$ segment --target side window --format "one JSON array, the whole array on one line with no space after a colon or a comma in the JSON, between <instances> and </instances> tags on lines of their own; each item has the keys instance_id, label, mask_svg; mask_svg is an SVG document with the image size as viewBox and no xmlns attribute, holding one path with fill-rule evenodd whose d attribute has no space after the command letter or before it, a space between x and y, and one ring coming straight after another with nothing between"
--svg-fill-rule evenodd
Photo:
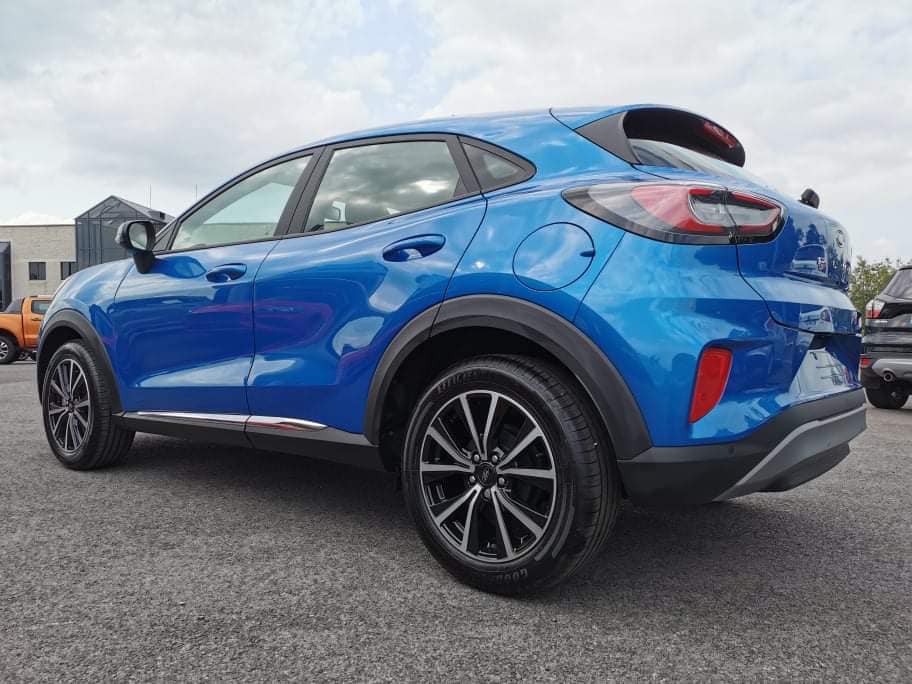
<instances>
[{"instance_id":1,"label":"side window","mask_svg":"<svg viewBox=\"0 0 912 684\"><path fill-rule=\"evenodd\" d=\"M31 305L31 313L40 315L44 315L48 311L51 302L46 300L32 300Z\"/></svg>"},{"instance_id":2,"label":"side window","mask_svg":"<svg viewBox=\"0 0 912 684\"><path fill-rule=\"evenodd\" d=\"M239 182L214 198L182 221L170 249L183 249L213 246L266 238L273 235L291 193L311 159L310 155L272 166Z\"/></svg>"},{"instance_id":3,"label":"side window","mask_svg":"<svg viewBox=\"0 0 912 684\"><path fill-rule=\"evenodd\" d=\"M444 203L465 193L458 170L445 141L411 141L384 143L339 149L334 152L321 182L304 227L304 232L336 230Z\"/></svg>"},{"instance_id":4,"label":"side window","mask_svg":"<svg viewBox=\"0 0 912 684\"><path fill-rule=\"evenodd\" d=\"M531 175L528 169L501 156L480 147L467 143L463 143L464 150L483 190L489 190L514 184L527 179Z\"/></svg>"}]
</instances>

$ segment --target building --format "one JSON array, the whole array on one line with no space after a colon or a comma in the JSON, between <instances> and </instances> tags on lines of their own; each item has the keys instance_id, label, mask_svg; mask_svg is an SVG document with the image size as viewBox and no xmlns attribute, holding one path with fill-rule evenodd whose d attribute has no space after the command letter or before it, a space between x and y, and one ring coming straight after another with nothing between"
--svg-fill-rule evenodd
<instances>
[{"instance_id":1,"label":"building","mask_svg":"<svg viewBox=\"0 0 912 684\"><path fill-rule=\"evenodd\" d=\"M4 309L14 299L31 295L52 294L63 279L76 271L74 224L57 225L0 225L0 310Z\"/></svg>"},{"instance_id":2,"label":"building","mask_svg":"<svg viewBox=\"0 0 912 684\"><path fill-rule=\"evenodd\" d=\"M173 218L164 213L116 196L110 196L76 218L75 224L43 225L0 225L0 310L4 309L12 300L31 295L52 294L62 280L78 270L94 265L124 258L127 253L115 243L115 233L121 222L132 219L150 220L159 229Z\"/></svg>"},{"instance_id":3,"label":"building","mask_svg":"<svg viewBox=\"0 0 912 684\"><path fill-rule=\"evenodd\" d=\"M117 228L125 221L133 219L151 220L157 231L173 218L160 211L112 195L95 205L75 219L75 242L77 269L81 270L90 266L124 258L127 254L114 240Z\"/></svg>"}]
</instances>

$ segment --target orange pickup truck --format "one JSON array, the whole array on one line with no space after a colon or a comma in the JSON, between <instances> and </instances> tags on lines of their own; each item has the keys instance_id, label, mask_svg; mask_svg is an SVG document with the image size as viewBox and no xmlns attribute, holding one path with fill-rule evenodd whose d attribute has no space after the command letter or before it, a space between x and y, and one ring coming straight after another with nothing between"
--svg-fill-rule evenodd
<instances>
[{"instance_id":1,"label":"orange pickup truck","mask_svg":"<svg viewBox=\"0 0 912 684\"><path fill-rule=\"evenodd\" d=\"M0 316L0 365L11 363L20 358L34 355L38 345L39 332L42 320L50 305L52 297L28 297L24 299L14 300Z\"/></svg>"}]
</instances>

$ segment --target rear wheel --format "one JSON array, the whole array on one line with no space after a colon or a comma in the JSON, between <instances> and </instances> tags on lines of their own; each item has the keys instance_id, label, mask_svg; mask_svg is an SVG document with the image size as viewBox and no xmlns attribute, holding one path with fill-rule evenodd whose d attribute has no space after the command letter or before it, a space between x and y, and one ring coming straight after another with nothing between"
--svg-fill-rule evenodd
<instances>
[{"instance_id":1,"label":"rear wheel","mask_svg":"<svg viewBox=\"0 0 912 684\"><path fill-rule=\"evenodd\" d=\"M19 346L14 338L6 334L0 334L0 365L10 364L18 359L20 352Z\"/></svg>"},{"instance_id":2,"label":"rear wheel","mask_svg":"<svg viewBox=\"0 0 912 684\"><path fill-rule=\"evenodd\" d=\"M868 401L877 408L888 409L900 409L905 405L909 397L909 392L905 389L888 385L877 389L865 389L865 391Z\"/></svg>"},{"instance_id":3,"label":"rear wheel","mask_svg":"<svg viewBox=\"0 0 912 684\"><path fill-rule=\"evenodd\" d=\"M620 499L619 482L607 441L602 438L600 425L569 377L541 360L518 357L483 357L459 364L442 375L422 397L410 421L404 454L403 477L407 504L424 542L446 569L462 581L487 591L509 594L533 592L549 588L571 575L602 547L614 523Z\"/></svg>"},{"instance_id":4,"label":"rear wheel","mask_svg":"<svg viewBox=\"0 0 912 684\"><path fill-rule=\"evenodd\" d=\"M111 465L122 460L131 446L135 433L119 426L112 415L111 388L107 387L92 351L79 340L64 344L52 357L43 381L42 394L42 409L47 439L55 455L63 464L72 469L87 470Z\"/></svg>"}]
</instances>

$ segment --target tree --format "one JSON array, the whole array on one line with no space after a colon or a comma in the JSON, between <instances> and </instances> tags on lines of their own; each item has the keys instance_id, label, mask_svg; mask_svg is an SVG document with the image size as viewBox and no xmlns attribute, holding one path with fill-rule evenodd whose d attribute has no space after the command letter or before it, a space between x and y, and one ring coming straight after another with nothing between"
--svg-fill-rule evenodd
<instances>
[{"instance_id":1,"label":"tree","mask_svg":"<svg viewBox=\"0 0 912 684\"><path fill-rule=\"evenodd\" d=\"M855 307L858 311L864 313L864 308L868 302L883 290L899 266L904 263L900 260L892 260L888 258L879 261L869 262L862 257L858 257L856 264L852 270L850 283L849 296Z\"/></svg>"}]
</instances>

